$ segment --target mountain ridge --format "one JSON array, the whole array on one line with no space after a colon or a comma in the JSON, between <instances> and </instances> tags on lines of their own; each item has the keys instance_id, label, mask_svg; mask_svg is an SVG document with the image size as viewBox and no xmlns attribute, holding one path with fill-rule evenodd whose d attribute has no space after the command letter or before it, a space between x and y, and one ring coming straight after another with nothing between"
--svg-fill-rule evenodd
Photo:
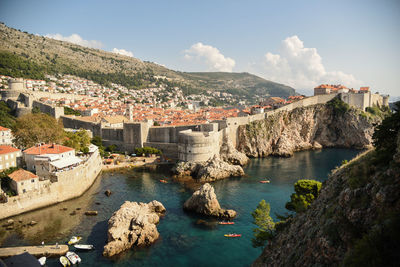
<instances>
[{"instance_id":1,"label":"mountain ridge","mask_svg":"<svg viewBox=\"0 0 400 267\"><path fill-rule=\"evenodd\" d=\"M169 69L158 64L98 49L84 47L79 45L32 34L11 28L1 22L0 27L0 72L17 71L19 67L11 66L7 62L20 61L34 66L20 72L23 77L33 68L38 68L38 74L52 74L71 74L85 78L91 79L102 84L109 82L118 83L132 89L144 88L157 81L178 86L187 94L204 92L208 90L229 92L233 94L256 99L260 97L273 96L285 97L295 94L295 90L288 86L270 81L249 73L203 72L182 72ZM7 75L9 73L0 73Z\"/></svg>"}]
</instances>

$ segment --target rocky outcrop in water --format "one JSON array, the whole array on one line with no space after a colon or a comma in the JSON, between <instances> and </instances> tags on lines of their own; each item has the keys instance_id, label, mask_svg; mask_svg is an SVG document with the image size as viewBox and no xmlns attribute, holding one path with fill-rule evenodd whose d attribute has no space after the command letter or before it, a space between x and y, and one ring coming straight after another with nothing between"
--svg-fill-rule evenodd
<instances>
[{"instance_id":1,"label":"rocky outcrop in water","mask_svg":"<svg viewBox=\"0 0 400 267\"><path fill-rule=\"evenodd\" d=\"M122 205L118 211L114 212L108 223L108 242L104 247L103 256L110 257L134 246L149 245L159 238L159 234L156 225L159 221L160 217L166 210L164 206L159 202L154 199L151 203L131 202L127 201Z\"/></svg>"},{"instance_id":2,"label":"rocky outcrop in water","mask_svg":"<svg viewBox=\"0 0 400 267\"><path fill-rule=\"evenodd\" d=\"M253 266L397 266L400 259L398 252L400 248L400 231L398 227L400 222L400 133L397 133L397 151L394 155L392 161L386 159L382 160L382 155L373 150L346 164L334 172L323 185L319 196L304 213L297 214L285 228L278 232L275 238L267 245L258 259L254 262Z\"/></svg>"},{"instance_id":3,"label":"rocky outcrop in water","mask_svg":"<svg viewBox=\"0 0 400 267\"><path fill-rule=\"evenodd\" d=\"M213 188L209 183L203 185L196 191L193 194L184 204L183 208L188 211L192 211L200 214L222 218L226 219L230 219L235 217L237 213L233 210L229 210L223 209L220 206Z\"/></svg>"},{"instance_id":4,"label":"rocky outcrop in water","mask_svg":"<svg viewBox=\"0 0 400 267\"><path fill-rule=\"evenodd\" d=\"M265 157L270 155L279 156L292 156L295 151L311 149L317 149L323 147L331 147L366 148L371 147L373 130L373 124L380 121L380 118L371 118L362 113L362 111L352 108L344 112L340 112L328 104L321 104L313 106L298 108L289 112L283 111L270 116L264 120L251 122L238 128L238 150L250 157Z\"/></svg>"},{"instance_id":5,"label":"rocky outcrop in water","mask_svg":"<svg viewBox=\"0 0 400 267\"><path fill-rule=\"evenodd\" d=\"M226 137L225 137L221 146L220 151L220 156L221 160L230 163L230 164L243 166L247 164L249 160L249 158L243 153L238 151L233 145L231 141Z\"/></svg>"},{"instance_id":6,"label":"rocky outcrop in water","mask_svg":"<svg viewBox=\"0 0 400 267\"><path fill-rule=\"evenodd\" d=\"M242 167L238 165L232 165L222 160L216 155L207 161L203 162L180 162L175 166L174 171L177 177L181 177L190 176L199 182L210 182L234 176L243 176L244 172Z\"/></svg>"}]
</instances>

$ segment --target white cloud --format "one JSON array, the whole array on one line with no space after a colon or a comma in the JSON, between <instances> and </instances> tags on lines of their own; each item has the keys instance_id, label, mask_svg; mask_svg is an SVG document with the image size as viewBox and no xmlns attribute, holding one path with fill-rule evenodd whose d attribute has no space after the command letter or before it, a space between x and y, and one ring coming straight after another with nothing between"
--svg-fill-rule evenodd
<instances>
[{"instance_id":1,"label":"white cloud","mask_svg":"<svg viewBox=\"0 0 400 267\"><path fill-rule=\"evenodd\" d=\"M112 52L115 53L127 56L129 57L133 57L133 53L124 49L121 49L113 48Z\"/></svg>"},{"instance_id":2,"label":"white cloud","mask_svg":"<svg viewBox=\"0 0 400 267\"><path fill-rule=\"evenodd\" d=\"M284 40L283 40L278 54L266 53L262 62L262 71L261 75L270 80L275 81L289 85L295 88L312 88L321 83L339 83L351 87L359 86L362 82L356 79L353 75L344 73L341 71L327 71L322 63L322 58L318 53L316 48L306 48L301 40L295 35Z\"/></svg>"},{"instance_id":3,"label":"white cloud","mask_svg":"<svg viewBox=\"0 0 400 267\"><path fill-rule=\"evenodd\" d=\"M184 51L185 53L184 58L187 60L194 60L192 59L203 61L205 62L209 69L209 71L217 71L232 72L233 67L235 66L235 62L232 58L226 57L216 48L209 45L205 45L199 42L200 43L193 44L190 48Z\"/></svg>"},{"instance_id":4,"label":"white cloud","mask_svg":"<svg viewBox=\"0 0 400 267\"><path fill-rule=\"evenodd\" d=\"M62 41L65 41L79 45L91 48L100 48L104 45L99 41L95 40L84 40L82 37L77 34L73 34L69 36L66 37L61 35L62 34L56 33L58 34L46 34L45 37L46 37Z\"/></svg>"}]
</instances>

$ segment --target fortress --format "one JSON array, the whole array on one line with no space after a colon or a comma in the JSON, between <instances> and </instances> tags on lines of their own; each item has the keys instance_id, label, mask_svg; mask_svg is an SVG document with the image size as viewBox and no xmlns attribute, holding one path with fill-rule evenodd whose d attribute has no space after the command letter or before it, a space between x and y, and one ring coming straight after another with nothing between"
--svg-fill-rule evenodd
<instances>
[{"instance_id":1,"label":"fortress","mask_svg":"<svg viewBox=\"0 0 400 267\"><path fill-rule=\"evenodd\" d=\"M94 136L98 136L102 138L105 146L116 145L118 150L133 153L135 148L148 146L160 149L165 157L175 160L188 161L204 161L219 153L223 140L230 140L235 147L237 147L238 139L237 131L239 126L258 120L262 120L276 113L283 111L290 111L297 108L326 103L335 97L339 97L348 104L362 109L375 105L388 106L388 97L369 93L348 93L342 92L338 93L318 94L266 112L242 117L233 117L204 124L179 126L153 126L153 121L139 122L124 122L122 127L107 127L100 122L89 122L78 116L64 116L63 107L58 107L46 104L37 100L45 94L49 95L51 93L36 92L24 90L23 79L11 79L9 83L9 89L2 92L2 99L6 101L9 106L16 111L17 117L30 112L36 106L40 111L61 119L65 128L78 129L85 129L91 131ZM67 94L56 94L57 96L69 98L78 96Z\"/></svg>"}]
</instances>

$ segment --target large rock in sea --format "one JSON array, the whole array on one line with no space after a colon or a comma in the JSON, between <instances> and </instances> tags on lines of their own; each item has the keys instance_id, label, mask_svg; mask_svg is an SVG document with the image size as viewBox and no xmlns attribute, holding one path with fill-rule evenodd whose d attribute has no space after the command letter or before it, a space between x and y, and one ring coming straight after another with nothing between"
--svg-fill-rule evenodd
<instances>
[{"instance_id":1,"label":"large rock in sea","mask_svg":"<svg viewBox=\"0 0 400 267\"><path fill-rule=\"evenodd\" d=\"M238 165L232 165L220 159L219 155L215 155L215 156L204 162L184 162L178 163L174 170L178 177L191 176L195 179L200 182L210 182L230 177L237 176L243 176L244 172L242 167Z\"/></svg>"},{"instance_id":2,"label":"large rock in sea","mask_svg":"<svg viewBox=\"0 0 400 267\"><path fill-rule=\"evenodd\" d=\"M155 225L159 222L160 217L166 210L164 206L159 202L154 199L151 203L131 202L127 201L122 205L118 211L114 212L108 222L108 242L104 247L103 256L108 257L121 253L121 252L134 246L149 245L159 238L159 233Z\"/></svg>"},{"instance_id":3,"label":"large rock in sea","mask_svg":"<svg viewBox=\"0 0 400 267\"><path fill-rule=\"evenodd\" d=\"M183 205L184 210L191 211L209 216L213 216L226 219L230 219L236 217L236 211L223 209L220 206L213 188L209 183L205 183L196 191L193 194Z\"/></svg>"}]
</instances>

